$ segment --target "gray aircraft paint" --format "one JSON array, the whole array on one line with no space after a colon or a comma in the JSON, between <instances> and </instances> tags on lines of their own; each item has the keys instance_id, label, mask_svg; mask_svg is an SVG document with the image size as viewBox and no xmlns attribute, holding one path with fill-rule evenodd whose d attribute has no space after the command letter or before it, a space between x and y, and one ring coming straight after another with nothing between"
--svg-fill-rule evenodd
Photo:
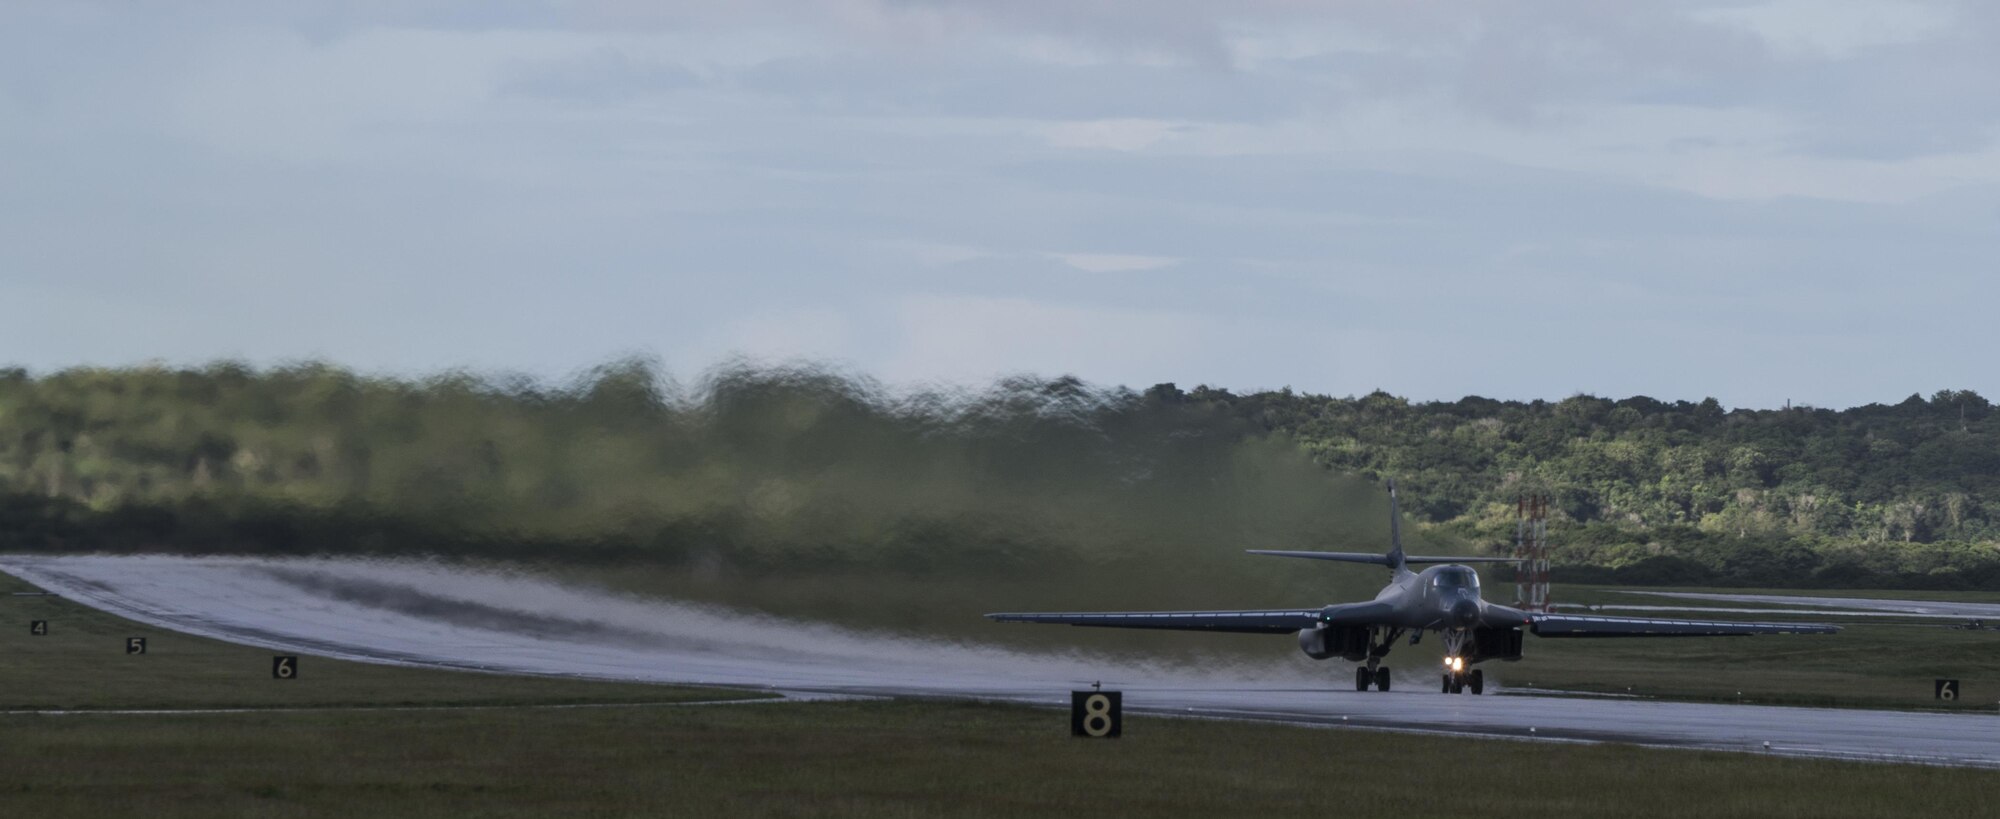
<instances>
[{"instance_id":1,"label":"gray aircraft paint","mask_svg":"<svg viewBox=\"0 0 2000 819\"><path fill-rule=\"evenodd\" d=\"M1269 633L1305 632L1312 629L1370 628L1367 668L1373 669L1403 633L1443 632L1448 640L1447 653L1462 653L1473 631L1526 629L1540 637L1589 637L1744 636L1759 634L1824 634L1839 631L1837 626L1805 623L1717 621L1532 613L1487 601L1480 596L1476 573L1465 562L1512 562L1513 558L1409 556L1402 550L1397 492L1393 481L1388 485L1391 543L1386 553L1250 550L1250 554L1387 566L1390 580L1371 602L1328 605L1320 609L1224 611L999 613L986 615L995 621L1102 627ZM1408 569L1409 564L1443 563L1418 572ZM1475 664L1483 659L1473 655L1464 659ZM1309 643L1301 634L1301 648Z\"/></svg>"}]
</instances>

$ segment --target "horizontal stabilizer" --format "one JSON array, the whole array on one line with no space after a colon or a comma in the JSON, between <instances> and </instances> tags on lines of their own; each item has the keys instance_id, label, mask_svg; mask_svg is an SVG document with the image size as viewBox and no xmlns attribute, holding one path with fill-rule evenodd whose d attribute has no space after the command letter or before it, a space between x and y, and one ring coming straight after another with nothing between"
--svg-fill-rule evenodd
<instances>
[{"instance_id":1,"label":"horizontal stabilizer","mask_svg":"<svg viewBox=\"0 0 2000 819\"><path fill-rule=\"evenodd\" d=\"M1382 565L1390 565L1390 557L1381 554L1307 551L1264 550L1245 550L1250 554ZM1524 562L1525 558L1481 556L1412 556L1402 558L1405 564L1504 563Z\"/></svg>"},{"instance_id":2,"label":"horizontal stabilizer","mask_svg":"<svg viewBox=\"0 0 2000 819\"><path fill-rule=\"evenodd\" d=\"M1101 612L1000 613L985 615L990 619L1001 622L1018 622L1100 627L1281 634L1312 628L1322 614L1322 609L1271 609L1265 610L1229 611Z\"/></svg>"},{"instance_id":3,"label":"horizontal stabilizer","mask_svg":"<svg viewBox=\"0 0 2000 819\"><path fill-rule=\"evenodd\" d=\"M1383 554L1369 553L1352 553L1305 551L1266 550L1245 550L1251 554L1348 562L1387 566L1391 564L1389 557Z\"/></svg>"},{"instance_id":4,"label":"horizontal stabilizer","mask_svg":"<svg viewBox=\"0 0 2000 819\"><path fill-rule=\"evenodd\" d=\"M1526 558L1495 556L1406 556L1405 561L1410 564L1454 564L1477 563L1519 563L1526 562Z\"/></svg>"}]
</instances>

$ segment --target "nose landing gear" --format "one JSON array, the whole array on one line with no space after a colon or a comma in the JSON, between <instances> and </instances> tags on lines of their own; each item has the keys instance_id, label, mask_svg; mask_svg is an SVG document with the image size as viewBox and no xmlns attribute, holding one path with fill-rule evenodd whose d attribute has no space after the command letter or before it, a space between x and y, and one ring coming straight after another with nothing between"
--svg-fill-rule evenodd
<instances>
[{"instance_id":1,"label":"nose landing gear","mask_svg":"<svg viewBox=\"0 0 2000 819\"><path fill-rule=\"evenodd\" d=\"M1465 629L1453 629L1445 632L1446 650L1442 680L1442 694L1464 693L1468 688L1475 696L1484 692L1483 670L1468 667L1472 663L1466 658L1472 643L1472 631Z\"/></svg>"},{"instance_id":2,"label":"nose landing gear","mask_svg":"<svg viewBox=\"0 0 2000 819\"><path fill-rule=\"evenodd\" d=\"M1482 669L1454 670L1448 666L1442 677L1442 693L1450 694L1463 693L1468 690L1475 695L1483 694L1484 684Z\"/></svg>"}]
</instances>

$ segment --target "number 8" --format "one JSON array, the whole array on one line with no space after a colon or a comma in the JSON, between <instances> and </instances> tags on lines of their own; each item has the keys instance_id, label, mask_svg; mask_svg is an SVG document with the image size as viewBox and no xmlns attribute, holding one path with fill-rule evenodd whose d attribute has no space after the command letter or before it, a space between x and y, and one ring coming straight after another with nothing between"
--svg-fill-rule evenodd
<instances>
[{"instance_id":1,"label":"number 8","mask_svg":"<svg viewBox=\"0 0 2000 819\"><path fill-rule=\"evenodd\" d=\"M1085 715L1083 725L1085 732L1092 737L1107 737L1112 727L1110 716L1110 699L1100 694L1093 694L1085 699L1084 704Z\"/></svg>"}]
</instances>

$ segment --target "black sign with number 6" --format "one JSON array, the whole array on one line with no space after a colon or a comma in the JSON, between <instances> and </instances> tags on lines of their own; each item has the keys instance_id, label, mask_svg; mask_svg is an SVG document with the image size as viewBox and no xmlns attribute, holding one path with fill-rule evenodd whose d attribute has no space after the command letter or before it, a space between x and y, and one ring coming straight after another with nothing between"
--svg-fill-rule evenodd
<instances>
[{"instance_id":1,"label":"black sign with number 6","mask_svg":"<svg viewBox=\"0 0 2000 819\"><path fill-rule=\"evenodd\" d=\"M1959 699L1959 679L1935 679L1935 697L1940 700L1953 701Z\"/></svg>"},{"instance_id":2,"label":"black sign with number 6","mask_svg":"<svg viewBox=\"0 0 2000 819\"><path fill-rule=\"evenodd\" d=\"M147 647L147 642L146 638L135 637L126 639L126 653L129 655L141 655L146 653Z\"/></svg>"},{"instance_id":3,"label":"black sign with number 6","mask_svg":"<svg viewBox=\"0 0 2000 819\"><path fill-rule=\"evenodd\" d=\"M298 657L290 655L279 655L273 657L272 670L273 679L287 680L296 679L298 672Z\"/></svg>"},{"instance_id":4,"label":"black sign with number 6","mask_svg":"<svg viewBox=\"0 0 2000 819\"><path fill-rule=\"evenodd\" d=\"M31 635L38 636L45 636L48 632L48 621L44 620L33 620L31 623Z\"/></svg>"},{"instance_id":5,"label":"black sign with number 6","mask_svg":"<svg viewBox=\"0 0 2000 819\"><path fill-rule=\"evenodd\" d=\"M1099 738L1116 738L1122 735L1122 693L1115 691L1072 691L1071 727L1073 736Z\"/></svg>"}]
</instances>

